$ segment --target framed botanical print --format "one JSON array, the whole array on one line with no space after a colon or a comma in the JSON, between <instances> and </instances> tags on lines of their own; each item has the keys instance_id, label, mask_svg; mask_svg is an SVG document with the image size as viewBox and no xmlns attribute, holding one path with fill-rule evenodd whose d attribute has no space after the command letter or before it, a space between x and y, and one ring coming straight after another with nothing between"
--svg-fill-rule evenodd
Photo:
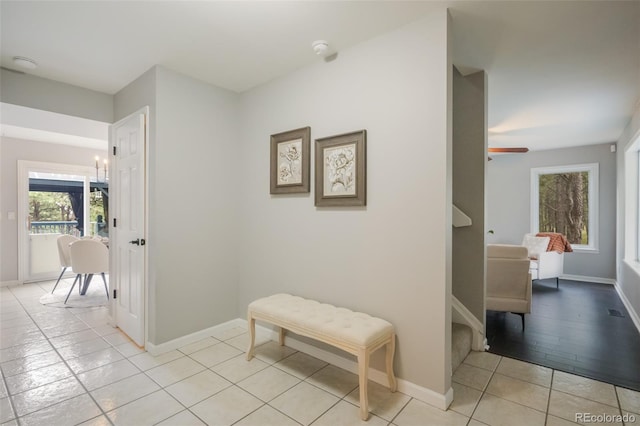
<instances>
[{"instance_id":1,"label":"framed botanical print","mask_svg":"<svg viewBox=\"0 0 640 426\"><path fill-rule=\"evenodd\" d=\"M366 129L354 132L315 140L315 206L366 206Z\"/></svg>"},{"instance_id":2,"label":"framed botanical print","mask_svg":"<svg viewBox=\"0 0 640 426\"><path fill-rule=\"evenodd\" d=\"M270 142L270 194L302 193L310 191L310 127L302 128L271 135Z\"/></svg>"}]
</instances>

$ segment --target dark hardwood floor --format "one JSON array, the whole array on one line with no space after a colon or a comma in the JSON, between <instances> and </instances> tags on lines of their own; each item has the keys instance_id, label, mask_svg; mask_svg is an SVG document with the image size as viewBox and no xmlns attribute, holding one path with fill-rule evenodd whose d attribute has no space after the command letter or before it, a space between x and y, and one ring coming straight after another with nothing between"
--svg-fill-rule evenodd
<instances>
[{"instance_id":1,"label":"dark hardwood floor","mask_svg":"<svg viewBox=\"0 0 640 426\"><path fill-rule=\"evenodd\" d=\"M486 327L489 352L521 360L640 391L640 333L634 325L624 305L612 285L561 280L557 290L555 279L533 281L532 313L526 315L526 325L523 333L520 316L509 313L487 311Z\"/></svg>"}]
</instances>

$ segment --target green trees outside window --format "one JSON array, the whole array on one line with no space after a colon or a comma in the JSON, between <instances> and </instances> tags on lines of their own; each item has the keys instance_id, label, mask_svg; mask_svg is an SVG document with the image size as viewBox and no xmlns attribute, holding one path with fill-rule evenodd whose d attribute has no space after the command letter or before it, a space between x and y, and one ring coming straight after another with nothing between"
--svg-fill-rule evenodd
<instances>
[{"instance_id":1,"label":"green trees outside window","mask_svg":"<svg viewBox=\"0 0 640 426\"><path fill-rule=\"evenodd\" d=\"M61 233L78 234L75 225L77 225L77 218L74 212L71 198L68 192L29 191L29 217L31 225L32 233L60 232ZM90 225L85 234L92 236L97 234L103 237L108 236L108 213L105 207L105 195L100 191L91 191L89 195L90 219ZM56 225L47 225L48 222L56 222ZM59 222L76 222L75 224Z\"/></svg>"},{"instance_id":2,"label":"green trees outside window","mask_svg":"<svg viewBox=\"0 0 640 426\"><path fill-rule=\"evenodd\" d=\"M598 251L598 229L599 167L598 163L531 168L531 232L556 232L565 235L573 247L579 251Z\"/></svg>"},{"instance_id":3,"label":"green trees outside window","mask_svg":"<svg viewBox=\"0 0 640 426\"><path fill-rule=\"evenodd\" d=\"M564 234L571 244L587 245L589 241L589 178L587 171L580 172L545 174L539 175L539 232L558 232Z\"/></svg>"}]
</instances>

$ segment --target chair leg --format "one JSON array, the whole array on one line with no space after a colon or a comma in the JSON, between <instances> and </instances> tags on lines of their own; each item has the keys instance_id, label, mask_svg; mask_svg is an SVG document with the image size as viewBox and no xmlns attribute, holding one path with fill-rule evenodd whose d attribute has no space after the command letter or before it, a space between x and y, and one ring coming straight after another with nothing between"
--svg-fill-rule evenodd
<instances>
[{"instance_id":1,"label":"chair leg","mask_svg":"<svg viewBox=\"0 0 640 426\"><path fill-rule=\"evenodd\" d=\"M559 277L556 277L556 287L558 290L559 286Z\"/></svg>"},{"instance_id":2,"label":"chair leg","mask_svg":"<svg viewBox=\"0 0 640 426\"><path fill-rule=\"evenodd\" d=\"M82 286L80 294L82 295L86 295L87 290L89 286L94 274L87 274L85 277L85 281L83 285Z\"/></svg>"},{"instance_id":3,"label":"chair leg","mask_svg":"<svg viewBox=\"0 0 640 426\"><path fill-rule=\"evenodd\" d=\"M67 267L64 267L58 279L57 279L56 283L53 288L51 293L53 294L62 277L67 269Z\"/></svg>"},{"instance_id":4,"label":"chair leg","mask_svg":"<svg viewBox=\"0 0 640 426\"><path fill-rule=\"evenodd\" d=\"M108 300L109 298L109 293L107 284L104 271L103 273L102 271L101 275L103 279L104 284L107 297Z\"/></svg>"},{"instance_id":5,"label":"chair leg","mask_svg":"<svg viewBox=\"0 0 640 426\"><path fill-rule=\"evenodd\" d=\"M64 304L66 304L70 295L79 279L81 280L81 274L77 274L72 285L71 289L70 289L64 302ZM81 283L80 284L81 286Z\"/></svg>"},{"instance_id":6,"label":"chair leg","mask_svg":"<svg viewBox=\"0 0 640 426\"><path fill-rule=\"evenodd\" d=\"M525 327L525 314L523 313L515 313L520 316L521 316L522 326L522 330L524 333Z\"/></svg>"}]
</instances>

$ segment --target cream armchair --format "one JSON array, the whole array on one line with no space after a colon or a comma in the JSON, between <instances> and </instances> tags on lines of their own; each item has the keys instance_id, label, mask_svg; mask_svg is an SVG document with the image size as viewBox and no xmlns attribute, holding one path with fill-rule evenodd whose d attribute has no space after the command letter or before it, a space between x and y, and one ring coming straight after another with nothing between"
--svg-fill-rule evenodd
<instances>
[{"instance_id":1,"label":"cream armchair","mask_svg":"<svg viewBox=\"0 0 640 426\"><path fill-rule=\"evenodd\" d=\"M530 270L533 280L552 278L556 278L556 287L559 288L559 278L563 273L564 253L560 253L555 251L546 251L550 241L550 237L537 237L533 234L525 234L522 245L528 249L528 255L530 259Z\"/></svg>"},{"instance_id":2,"label":"cream armchair","mask_svg":"<svg viewBox=\"0 0 640 426\"><path fill-rule=\"evenodd\" d=\"M490 310L510 312L521 316L523 332L525 327L525 314L531 312L532 289L531 276L529 271L530 263L527 249L522 246L514 245L488 244L487 249L487 275L486 298L486 309Z\"/></svg>"}]
</instances>

